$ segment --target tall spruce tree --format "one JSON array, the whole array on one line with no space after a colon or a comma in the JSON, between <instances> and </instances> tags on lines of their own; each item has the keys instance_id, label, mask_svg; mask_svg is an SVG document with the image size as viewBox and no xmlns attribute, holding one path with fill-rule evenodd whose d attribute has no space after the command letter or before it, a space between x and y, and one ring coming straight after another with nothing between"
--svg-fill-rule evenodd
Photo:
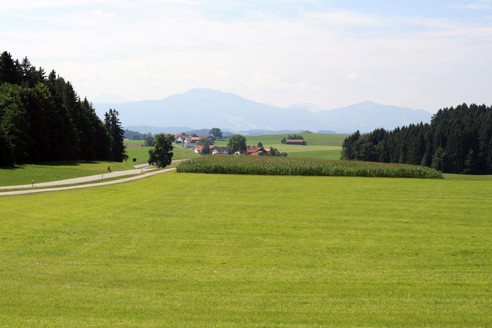
<instances>
[{"instance_id":1,"label":"tall spruce tree","mask_svg":"<svg viewBox=\"0 0 492 328\"><path fill-rule=\"evenodd\" d=\"M4 51L0 56L0 83L6 83L19 84L20 80L21 74L18 61L14 61L10 53Z\"/></svg>"},{"instance_id":2,"label":"tall spruce tree","mask_svg":"<svg viewBox=\"0 0 492 328\"><path fill-rule=\"evenodd\" d=\"M128 158L123 140L124 140L124 130L118 117L119 114L117 110L111 109L105 113L105 125L111 137L111 146L112 160L117 162L121 162Z\"/></svg>"}]
</instances>

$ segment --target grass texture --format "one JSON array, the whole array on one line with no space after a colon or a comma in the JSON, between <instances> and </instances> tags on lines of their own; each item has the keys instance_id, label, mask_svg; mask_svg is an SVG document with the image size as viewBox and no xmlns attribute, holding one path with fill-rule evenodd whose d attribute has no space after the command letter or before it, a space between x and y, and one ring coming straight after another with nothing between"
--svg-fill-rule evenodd
<instances>
[{"instance_id":1,"label":"grass texture","mask_svg":"<svg viewBox=\"0 0 492 328\"><path fill-rule=\"evenodd\" d=\"M0 198L0 327L397 327L491 327L492 185L487 181L467 181L326 177L207 175L169 173L125 184L88 189Z\"/></svg>"},{"instance_id":2,"label":"grass texture","mask_svg":"<svg viewBox=\"0 0 492 328\"><path fill-rule=\"evenodd\" d=\"M176 171L186 173L238 174L265 175L294 175L317 176L353 176L376 177L395 177L418 178L442 178L442 174L434 169L420 166L367 162L345 161L321 160L317 159L261 156L209 155L181 163L178 167Z\"/></svg>"}]
</instances>

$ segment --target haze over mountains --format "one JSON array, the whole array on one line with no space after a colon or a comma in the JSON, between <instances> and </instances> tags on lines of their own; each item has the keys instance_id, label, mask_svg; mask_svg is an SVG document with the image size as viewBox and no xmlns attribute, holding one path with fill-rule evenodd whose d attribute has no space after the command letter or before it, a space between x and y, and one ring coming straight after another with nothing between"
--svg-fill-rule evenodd
<instances>
[{"instance_id":1,"label":"haze over mountains","mask_svg":"<svg viewBox=\"0 0 492 328\"><path fill-rule=\"evenodd\" d=\"M245 99L237 95L208 89L194 89L182 94L174 95L162 100L153 100L117 103L113 104L105 103L93 103L97 114L101 117L111 108L118 110L120 119L124 127L132 128L147 126L149 133L152 126L158 128L154 131L161 130L169 133L173 133L195 129L218 127L224 130L237 131L248 131L252 130L269 131L291 130L296 131L309 130L314 132L321 131L327 131L339 133L352 133L358 130L362 132L370 132L377 128L393 129L397 127L422 122L426 123L430 122L432 114L424 110L418 110L393 106L383 105L368 101L345 107L315 112L311 111L309 105L295 105L288 108L282 108Z\"/></svg>"}]
</instances>

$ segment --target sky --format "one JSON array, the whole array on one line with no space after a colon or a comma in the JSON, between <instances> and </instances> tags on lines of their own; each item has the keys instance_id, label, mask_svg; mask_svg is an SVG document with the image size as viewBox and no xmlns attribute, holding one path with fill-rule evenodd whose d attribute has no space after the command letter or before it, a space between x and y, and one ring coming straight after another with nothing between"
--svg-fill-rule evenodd
<instances>
[{"instance_id":1,"label":"sky","mask_svg":"<svg viewBox=\"0 0 492 328\"><path fill-rule=\"evenodd\" d=\"M32 64L49 72L53 70L72 84L80 97L87 97L91 102L161 99L196 88L206 88L234 93L251 100L284 107L296 104L310 104L314 110L337 108L368 100L383 104L422 109L435 113L438 109L468 103L492 105L492 0L373 0L239 0L0 0L0 52L7 51L16 59L28 58Z\"/></svg>"}]
</instances>

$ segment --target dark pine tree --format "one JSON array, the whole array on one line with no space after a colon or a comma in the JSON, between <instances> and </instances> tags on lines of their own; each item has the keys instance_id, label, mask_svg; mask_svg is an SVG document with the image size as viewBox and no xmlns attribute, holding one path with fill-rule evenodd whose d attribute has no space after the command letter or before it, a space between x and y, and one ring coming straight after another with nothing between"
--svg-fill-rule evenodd
<instances>
[{"instance_id":1,"label":"dark pine tree","mask_svg":"<svg viewBox=\"0 0 492 328\"><path fill-rule=\"evenodd\" d=\"M0 84L4 83L19 84L21 81L21 74L18 61L14 61L10 53L4 51L0 56Z\"/></svg>"},{"instance_id":2,"label":"dark pine tree","mask_svg":"<svg viewBox=\"0 0 492 328\"><path fill-rule=\"evenodd\" d=\"M118 117L119 113L115 109L110 109L109 112L105 113L105 125L111 137L111 146L112 160L117 162L121 162L128 158L124 144L124 130Z\"/></svg>"}]
</instances>

